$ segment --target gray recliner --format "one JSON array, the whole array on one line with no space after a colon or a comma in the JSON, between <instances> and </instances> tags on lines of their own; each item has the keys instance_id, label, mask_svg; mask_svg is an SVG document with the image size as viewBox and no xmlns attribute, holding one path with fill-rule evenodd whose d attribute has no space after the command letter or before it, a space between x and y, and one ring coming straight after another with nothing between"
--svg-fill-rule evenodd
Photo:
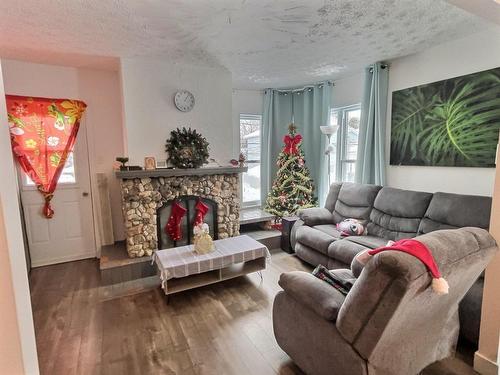
<instances>
[{"instance_id":1,"label":"gray recliner","mask_svg":"<svg viewBox=\"0 0 500 375\"><path fill-rule=\"evenodd\" d=\"M275 296L273 308L273 326L276 339L281 348L309 375L416 375L429 364L454 354L459 329L458 304L492 258L497 248L494 240L485 229L469 228L435 231L418 237L431 251L443 275L451 287L448 295L438 295L430 288L431 277L424 264L412 256L402 252L390 251L379 253L370 260L346 297L323 281L306 272L296 271L282 274L278 283L284 289ZM352 276L349 270L337 270L348 276Z\"/></svg>"},{"instance_id":2,"label":"gray recliner","mask_svg":"<svg viewBox=\"0 0 500 375\"><path fill-rule=\"evenodd\" d=\"M353 183L336 183L331 185L324 208L312 208L299 211L299 219L292 229L291 238L292 245L298 257L314 266L321 264L331 269L348 268L355 255L366 248L375 248L385 245L387 241L413 237L441 229L451 229L469 226L487 229L489 225L491 197L454 194L438 192L433 194L429 193ZM462 301L460 318L463 324L462 335L471 342L477 343L479 333L480 309L482 297L482 276ZM342 238L336 228L336 224L346 218L357 218L366 224L368 235Z\"/></svg>"}]
</instances>

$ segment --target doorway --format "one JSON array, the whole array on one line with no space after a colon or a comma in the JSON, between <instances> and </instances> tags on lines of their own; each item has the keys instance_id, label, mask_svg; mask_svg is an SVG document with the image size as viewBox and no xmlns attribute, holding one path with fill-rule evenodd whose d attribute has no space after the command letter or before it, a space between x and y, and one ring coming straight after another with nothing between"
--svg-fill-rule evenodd
<instances>
[{"instance_id":1,"label":"doorway","mask_svg":"<svg viewBox=\"0 0 500 375\"><path fill-rule=\"evenodd\" d=\"M94 227L94 218L92 204L89 159L85 121L82 121L73 151L69 156L60 178L51 204L55 212L53 219L48 219L41 213L44 201L34 184L28 176L19 169L19 181L21 201L24 218L25 231L32 267L36 267L88 258L96 258L96 245Z\"/></svg>"}]
</instances>

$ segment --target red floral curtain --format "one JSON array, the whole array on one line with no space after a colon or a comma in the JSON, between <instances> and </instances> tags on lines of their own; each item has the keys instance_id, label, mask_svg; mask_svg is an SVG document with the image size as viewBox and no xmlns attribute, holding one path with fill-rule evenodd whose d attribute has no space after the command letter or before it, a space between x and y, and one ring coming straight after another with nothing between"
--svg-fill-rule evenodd
<instances>
[{"instance_id":1,"label":"red floral curtain","mask_svg":"<svg viewBox=\"0 0 500 375\"><path fill-rule=\"evenodd\" d=\"M6 100L13 153L17 159L22 169L33 181L46 201L42 212L47 218L51 218L54 213L50 203L57 185L58 180L63 169L68 155L73 149L79 127L80 121L86 107L85 103L77 100L55 99L6 95Z\"/></svg>"}]
</instances>

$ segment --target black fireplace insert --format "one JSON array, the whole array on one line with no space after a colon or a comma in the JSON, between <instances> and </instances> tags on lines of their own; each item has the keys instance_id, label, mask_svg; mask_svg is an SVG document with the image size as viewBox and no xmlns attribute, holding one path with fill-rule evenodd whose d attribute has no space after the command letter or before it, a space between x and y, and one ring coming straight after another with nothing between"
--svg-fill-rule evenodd
<instances>
[{"instance_id":1,"label":"black fireplace insert","mask_svg":"<svg viewBox=\"0 0 500 375\"><path fill-rule=\"evenodd\" d=\"M210 234L214 240L218 238L217 203L212 199L191 195L178 196L175 200L174 200L165 201L162 206L157 211L157 227L158 249L164 249L191 244L193 240L193 225L196 213L195 205L200 200L209 207L208 211L204 218L204 222L208 224L210 232ZM181 222L181 229L182 237L180 240L176 241L171 240L165 229L171 214L171 205L176 201L187 210Z\"/></svg>"}]
</instances>

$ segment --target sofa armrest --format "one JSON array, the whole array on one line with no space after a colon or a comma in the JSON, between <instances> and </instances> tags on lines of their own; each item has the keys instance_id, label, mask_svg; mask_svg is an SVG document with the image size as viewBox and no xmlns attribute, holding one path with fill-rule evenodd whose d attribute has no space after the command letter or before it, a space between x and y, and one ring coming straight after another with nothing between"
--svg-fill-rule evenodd
<instances>
[{"instance_id":1,"label":"sofa armrest","mask_svg":"<svg viewBox=\"0 0 500 375\"><path fill-rule=\"evenodd\" d=\"M306 272L298 271L294 271L281 274L279 284L285 291L289 295L298 302L304 304L326 320L335 321L345 298L340 292L325 282Z\"/></svg>"},{"instance_id":2,"label":"sofa armrest","mask_svg":"<svg viewBox=\"0 0 500 375\"><path fill-rule=\"evenodd\" d=\"M334 219L332 213L328 209L324 208L315 207L313 208L302 209L298 211L298 215L301 220L306 224L304 225L312 226L324 224L334 224Z\"/></svg>"},{"instance_id":3,"label":"sofa armrest","mask_svg":"<svg viewBox=\"0 0 500 375\"><path fill-rule=\"evenodd\" d=\"M304 225L304 223L302 220L298 219L294 224L290 232L290 242L293 250L295 251L295 248L297 241L296 235L297 231L300 227Z\"/></svg>"}]
</instances>

